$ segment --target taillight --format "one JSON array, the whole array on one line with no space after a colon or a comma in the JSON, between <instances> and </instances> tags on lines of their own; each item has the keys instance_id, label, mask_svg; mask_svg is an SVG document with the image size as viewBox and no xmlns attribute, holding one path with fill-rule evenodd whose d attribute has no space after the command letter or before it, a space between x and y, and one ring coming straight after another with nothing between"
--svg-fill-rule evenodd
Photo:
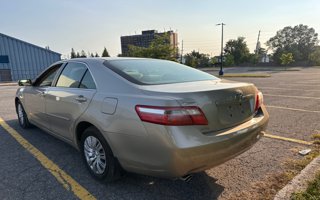
<instances>
[{"instance_id":1,"label":"taillight","mask_svg":"<svg viewBox=\"0 0 320 200\"><path fill-rule=\"evenodd\" d=\"M137 105L135 108L137 113L142 121L158 124L165 125L177 126L188 125L206 125L209 123L208 122L204 114L201 110L201 109L195 106L177 107L167 107L151 106Z\"/></svg>"},{"instance_id":2,"label":"taillight","mask_svg":"<svg viewBox=\"0 0 320 200\"><path fill-rule=\"evenodd\" d=\"M261 106L263 103L263 96L262 92L261 92L257 90L256 92L255 105L255 111L259 111L258 110Z\"/></svg>"}]
</instances>

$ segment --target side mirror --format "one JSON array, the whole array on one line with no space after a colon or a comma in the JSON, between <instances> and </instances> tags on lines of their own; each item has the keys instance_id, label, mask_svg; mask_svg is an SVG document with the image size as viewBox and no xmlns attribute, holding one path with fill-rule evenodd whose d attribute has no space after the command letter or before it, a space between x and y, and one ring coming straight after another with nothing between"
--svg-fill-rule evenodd
<instances>
[{"instance_id":1,"label":"side mirror","mask_svg":"<svg viewBox=\"0 0 320 200\"><path fill-rule=\"evenodd\" d=\"M31 79L28 79L24 80L19 80L18 83L19 86L31 86L32 84L32 83Z\"/></svg>"}]
</instances>

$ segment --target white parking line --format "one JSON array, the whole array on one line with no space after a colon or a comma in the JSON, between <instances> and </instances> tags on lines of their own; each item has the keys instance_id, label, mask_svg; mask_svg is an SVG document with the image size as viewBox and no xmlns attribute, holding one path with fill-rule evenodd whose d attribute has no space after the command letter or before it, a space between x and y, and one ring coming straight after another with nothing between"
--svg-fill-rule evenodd
<instances>
[{"instance_id":1,"label":"white parking line","mask_svg":"<svg viewBox=\"0 0 320 200\"><path fill-rule=\"evenodd\" d=\"M282 83L279 85L285 85L300 86L305 86L316 87L320 87L320 85L306 84L292 83Z\"/></svg>"},{"instance_id":2,"label":"white parking line","mask_svg":"<svg viewBox=\"0 0 320 200\"><path fill-rule=\"evenodd\" d=\"M304 80L304 82L319 82L319 80Z\"/></svg>"},{"instance_id":3,"label":"white parking line","mask_svg":"<svg viewBox=\"0 0 320 200\"><path fill-rule=\"evenodd\" d=\"M320 100L320 97L315 97L301 96L293 96L281 95L267 94L262 94L265 96L270 96L281 97L292 98L305 99L309 99Z\"/></svg>"},{"instance_id":4,"label":"white parking line","mask_svg":"<svg viewBox=\"0 0 320 200\"><path fill-rule=\"evenodd\" d=\"M320 90L310 90L298 89L284 88L269 87L257 87L260 89L264 89L279 90L288 90L303 91L318 92L320 92Z\"/></svg>"},{"instance_id":5,"label":"white parking line","mask_svg":"<svg viewBox=\"0 0 320 200\"><path fill-rule=\"evenodd\" d=\"M278 106L266 105L266 107L271 108L283 109L295 111L305 112L316 113L320 113L320 111L307 110L294 108L282 107Z\"/></svg>"}]
</instances>

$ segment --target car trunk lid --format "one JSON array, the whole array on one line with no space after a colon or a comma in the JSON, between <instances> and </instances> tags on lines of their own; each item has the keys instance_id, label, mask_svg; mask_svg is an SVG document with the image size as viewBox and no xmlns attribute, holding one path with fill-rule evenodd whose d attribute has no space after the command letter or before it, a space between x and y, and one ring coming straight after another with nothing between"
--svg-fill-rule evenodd
<instances>
[{"instance_id":1,"label":"car trunk lid","mask_svg":"<svg viewBox=\"0 0 320 200\"><path fill-rule=\"evenodd\" d=\"M255 95L255 88L252 84L244 83L240 83L223 80L216 80L212 81L205 81L189 82L173 84L158 85L140 86L144 93L151 95L159 95L164 96L164 95L177 100L181 106L198 106L204 113L208 121L208 125L198 127L203 132L210 132L222 130L242 123L252 118L254 113Z\"/></svg>"}]
</instances>

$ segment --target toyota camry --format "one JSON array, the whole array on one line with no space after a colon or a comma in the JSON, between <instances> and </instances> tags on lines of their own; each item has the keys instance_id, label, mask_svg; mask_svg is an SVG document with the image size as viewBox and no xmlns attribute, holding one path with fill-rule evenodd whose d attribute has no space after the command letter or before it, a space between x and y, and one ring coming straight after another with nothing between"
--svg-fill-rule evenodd
<instances>
[{"instance_id":1,"label":"toyota camry","mask_svg":"<svg viewBox=\"0 0 320 200\"><path fill-rule=\"evenodd\" d=\"M16 109L19 123L24 129L34 125L72 145L80 151L84 162L90 173L98 180L111 181L118 177L121 170L159 177L176 178L209 169L237 156L252 147L260 138L267 125L269 116L263 103L263 94L252 84L227 81L201 71L175 62L155 59L133 58L81 58L60 61L52 65L33 80L20 80L15 100Z\"/></svg>"}]
</instances>

